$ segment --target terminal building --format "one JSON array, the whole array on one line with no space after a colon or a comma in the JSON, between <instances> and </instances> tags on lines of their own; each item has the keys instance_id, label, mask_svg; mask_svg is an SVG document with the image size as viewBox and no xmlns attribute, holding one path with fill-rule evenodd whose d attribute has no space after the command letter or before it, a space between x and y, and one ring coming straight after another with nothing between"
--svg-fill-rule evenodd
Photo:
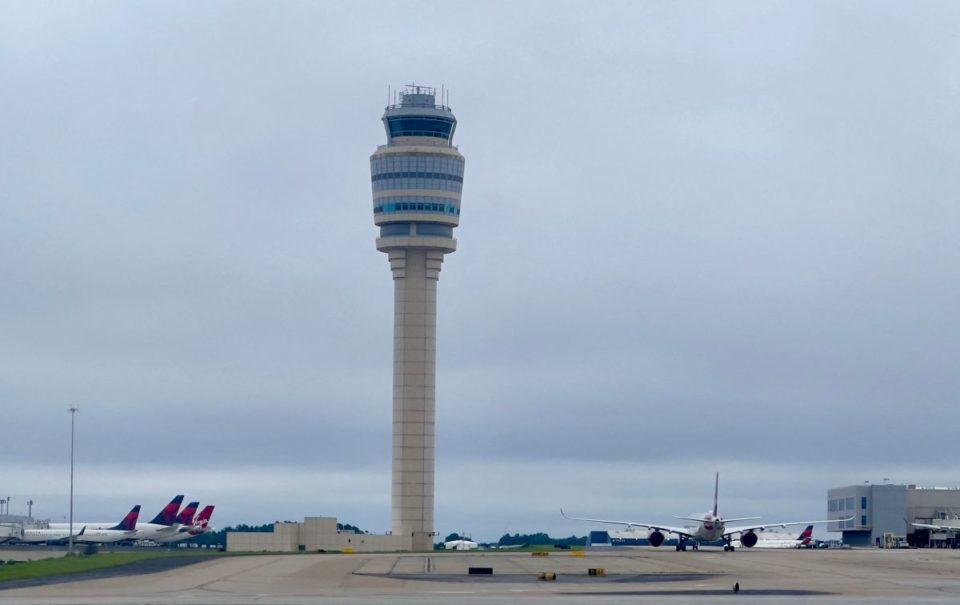
<instances>
[{"instance_id":1,"label":"terminal building","mask_svg":"<svg viewBox=\"0 0 960 605\"><path fill-rule=\"evenodd\" d=\"M865 484L829 489L827 497L828 524L827 531L842 532L843 544L858 547L884 547L889 548L901 546L923 547L956 547L960 545L955 532L946 532L916 527L913 523L934 524L942 523L946 520L955 520L960 513L960 488L933 487L926 488L915 485L877 484Z\"/></svg>"}]
</instances>

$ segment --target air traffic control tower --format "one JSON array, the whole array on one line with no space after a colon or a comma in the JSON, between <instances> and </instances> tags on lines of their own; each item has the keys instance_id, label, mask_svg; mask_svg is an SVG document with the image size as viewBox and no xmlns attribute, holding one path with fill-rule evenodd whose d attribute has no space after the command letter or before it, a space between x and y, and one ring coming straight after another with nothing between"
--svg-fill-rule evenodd
<instances>
[{"instance_id":1,"label":"air traffic control tower","mask_svg":"<svg viewBox=\"0 0 960 605\"><path fill-rule=\"evenodd\" d=\"M458 225L465 159L451 143L457 122L449 107L437 103L435 89L413 85L398 94L398 102L387 107L383 116L387 140L370 158L374 219L381 232L376 241L377 250L387 253L394 281L393 460L392 465L392 526L394 536L410 536L413 551L432 551L434 532L435 396L437 283L444 255L457 249L452 230Z\"/></svg>"}]
</instances>

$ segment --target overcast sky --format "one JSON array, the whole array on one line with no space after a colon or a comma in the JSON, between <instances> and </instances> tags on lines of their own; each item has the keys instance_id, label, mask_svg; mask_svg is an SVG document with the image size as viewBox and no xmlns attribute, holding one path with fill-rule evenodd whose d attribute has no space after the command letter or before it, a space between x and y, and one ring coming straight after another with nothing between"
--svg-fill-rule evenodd
<instances>
[{"instance_id":1,"label":"overcast sky","mask_svg":"<svg viewBox=\"0 0 960 605\"><path fill-rule=\"evenodd\" d=\"M657 522L709 508L714 471L721 471L721 514L783 520L825 517L827 489L869 480L956 486L960 337L960 5L953 2L444 2L0 2L0 497L12 496L11 510L61 520L68 511L70 404L81 407L76 419L76 515L118 520L137 502L152 517L175 493L216 505L215 526L329 515L376 532L389 531L393 284L386 257L375 249L368 157L385 139L381 119L389 85L445 85L459 123L455 142L467 160L457 252L446 257L439 282L437 391L437 531L494 540L506 531L584 535L590 526L561 519L558 512Z\"/></svg>"}]
</instances>

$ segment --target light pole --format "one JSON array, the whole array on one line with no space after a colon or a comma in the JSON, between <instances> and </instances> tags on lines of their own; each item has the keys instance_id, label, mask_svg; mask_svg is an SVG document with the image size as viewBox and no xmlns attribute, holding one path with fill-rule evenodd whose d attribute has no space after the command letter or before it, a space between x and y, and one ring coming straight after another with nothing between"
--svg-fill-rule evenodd
<instances>
[{"instance_id":1,"label":"light pole","mask_svg":"<svg viewBox=\"0 0 960 605\"><path fill-rule=\"evenodd\" d=\"M28 507L28 516L32 521L32 507L34 503L32 499L31 499L27 501Z\"/></svg>"},{"instance_id":2,"label":"light pole","mask_svg":"<svg viewBox=\"0 0 960 605\"><path fill-rule=\"evenodd\" d=\"M73 503L74 481L74 437L75 415L79 408L75 406L67 408L71 414L71 428L70 451L70 492L69 515L69 554L73 554Z\"/></svg>"}]
</instances>

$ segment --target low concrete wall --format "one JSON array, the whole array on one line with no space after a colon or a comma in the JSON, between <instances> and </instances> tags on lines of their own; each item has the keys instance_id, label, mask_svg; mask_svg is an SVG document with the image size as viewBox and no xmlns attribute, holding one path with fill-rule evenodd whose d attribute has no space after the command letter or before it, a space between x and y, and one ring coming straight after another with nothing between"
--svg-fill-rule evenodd
<instances>
[{"instance_id":1,"label":"low concrete wall","mask_svg":"<svg viewBox=\"0 0 960 605\"><path fill-rule=\"evenodd\" d=\"M401 536L391 535L356 534L346 533L341 533L338 537L341 550L349 548L356 552L407 552L412 550L412 546L410 538L405 539Z\"/></svg>"}]
</instances>

